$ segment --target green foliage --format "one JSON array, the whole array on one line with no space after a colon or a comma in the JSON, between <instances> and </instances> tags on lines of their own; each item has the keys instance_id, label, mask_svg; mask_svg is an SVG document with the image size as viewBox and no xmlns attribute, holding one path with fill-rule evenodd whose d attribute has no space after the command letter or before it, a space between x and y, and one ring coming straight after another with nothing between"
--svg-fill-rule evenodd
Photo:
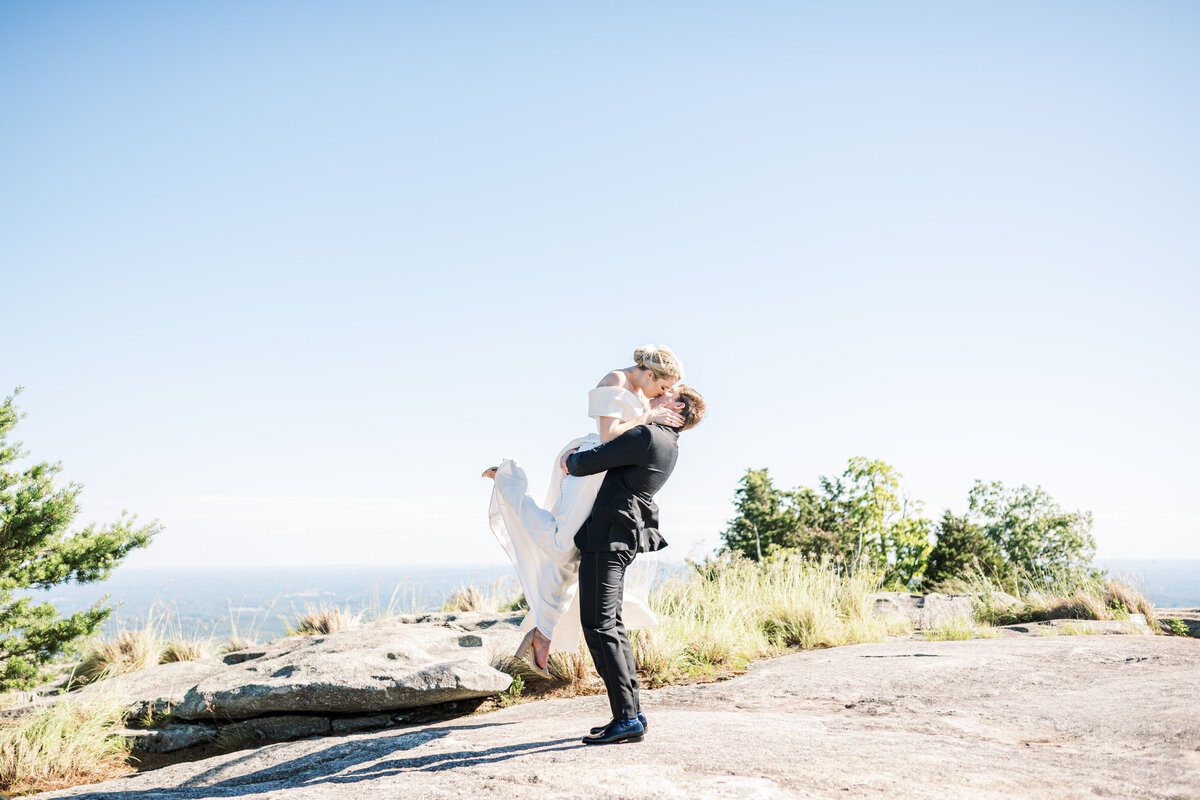
<instances>
[{"instance_id":1,"label":"green foliage","mask_svg":"<svg viewBox=\"0 0 1200 800\"><path fill-rule=\"evenodd\" d=\"M1090 574L1089 566L1095 551L1095 542L1090 532L1092 520L1089 512L1064 512L1041 487L1006 488L1002 483L977 481L969 494L969 516L987 540L1003 558L1008 568L1029 580L1065 586L1077 582Z\"/></svg>"},{"instance_id":2,"label":"green foliage","mask_svg":"<svg viewBox=\"0 0 1200 800\"><path fill-rule=\"evenodd\" d=\"M1090 513L1063 511L1041 487L1006 488L1003 484L977 482L969 494L969 512L963 517L947 511L937 525L923 516L920 503L910 503L900 490L900 474L885 462L855 456L837 478L820 477L818 491L803 486L790 490L776 489L766 469L746 470L735 496L736 515L722 534L726 550L763 562L795 554L814 560L827 560L880 574L884 585L897 590L914 590L975 575L991 581L1027 585L1054 586L1058 591L1071 593L1082 582L1098 576L1088 566L1095 550Z\"/></svg>"},{"instance_id":3,"label":"green foliage","mask_svg":"<svg viewBox=\"0 0 1200 800\"><path fill-rule=\"evenodd\" d=\"M990 580L997 581L1006 572L1004 558L978 525L974 525L964 516L960 517L947 510L939 523L935 545L930 553L926 577L929 584L933 585L977 573Z\"/></svg>"},{"instance_id":4,"label":"green foliage","mask_svg":"<svg viewBox=\"0 0 1200 800\"><path fill-rule=\"evenodd\" d=\"M934 524L928 519L921 517L903 517L891 524L887 530L887 544L884 552L890 560L885 569L886 583L906 589L918 589L924 584L930 554L934 546L930 536Z\"/></svg>"},{"instance_id":5,"label":"green foliage","mask_svg":"<svg viewBox=\"0 0 1200 800\"><path fill-rule=\"evenodd\" d=\"M1186 622L1180 618L1166 618L1161 621L1162 630L1169 635L1182 636L1190 636L1190 629Z\"/></svg>"},{"instance_id":6,"label":"green foliage","mask_svg":"<svg viewBox=\"0 0 1200 800\"><path fill-rule=\"evenodd\" d=\"M900 473L884 462L852 457L842 475L836 478L820 477L818 491L802 486L789 491L776 489L766 469L746 471L734 499L737 514L723 534L726 549L756 560L768 560L795 553L814 560L827 559L882 573L886 584L902 588L916 588L922 581L931 549L932 522L919 516L920 506L910 507L899 491Z\"/></svg>"},{"instance_id":7,"label":"green foliage","mask_svg":"<svg viewBox=\"0 0 1200 800\"><path fill-rule=\"evenodd\" d=\"M498 702L499 707L506 707L518 703L525 688L525 683L523 677L519 674L513 674L510 686L503 692L499 695Z\"/></svg>"},{"instance_id":8,"label":"green foliage","mask_svg":"<svg viewBox=\"0 0 1200 800\"><path fill-rule=\"evenodd\" d=\"M33 588L45 589L68 581L87 583L103 580L132 549L146 546L160 527L156 522L136 528L134 517L122 515L118 521L104 526L91 525L72 534L68 530L78 511L77 497L82 487L74 483L55 488L54 480L62 466L43 462L19 469L15 463L27 455L8 436L21 416L13 403L19 389L0 406L0 691L31 686L38 678L40 668L82 636L91 635L111 611L101 601L89 609L61 618L51 603L36 603L30 598L13 598L14 590Z\"/></svg>"}]
</instances>

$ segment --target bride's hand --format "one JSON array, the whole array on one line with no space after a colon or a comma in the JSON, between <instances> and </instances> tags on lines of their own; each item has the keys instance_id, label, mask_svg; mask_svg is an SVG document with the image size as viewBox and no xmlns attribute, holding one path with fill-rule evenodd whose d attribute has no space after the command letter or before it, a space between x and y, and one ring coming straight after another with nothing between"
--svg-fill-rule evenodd
<instances>
[{"instance_id":1,"label":"bride's hand","mask_svg":"<svg viewBox=\"0 0 1200 800\"><path fill-rule=\"evenodd\" d=\"M681 427L684 421L681 415L667 407L663 406L646 411L647 422L661 424L670 427Z\"/></svg>"}]
</instances>

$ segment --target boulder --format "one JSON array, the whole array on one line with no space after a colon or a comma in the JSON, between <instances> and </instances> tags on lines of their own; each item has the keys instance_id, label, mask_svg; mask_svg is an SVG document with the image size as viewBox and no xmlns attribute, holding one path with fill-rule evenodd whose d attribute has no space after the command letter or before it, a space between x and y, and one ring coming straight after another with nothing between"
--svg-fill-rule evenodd
<instances>
[{"instance_id":1,"label":"boulder","mask_svg":"<svg viewBox=\"0 0 1200 800\"><path fill-rule=\"evenodd\" d=\"M82 689L79 695L116 693L128 704L131 717L166 716L176 720L232 720L281 714L371 714L494 695L508 689L512 677L490 666L496 654L511 653L518 645L521 616L467 612L415 615L366 624L323 635L291 636L256 648L198 661L166 664L106 680Z\"/></svg>"},{"instance_id":2,"label":"boulder","mask_svg":"<svg viewBox=\"0 0 1200 800\"><path fill-rule=\"evenodd\" d=\"M894 616L909 620L914 629L931 629L961 621L969 622L975 620L975 608L982 595L971 593L941 594L933 593L925 595L896 592L881 592L871 595L875 603L875 613L886 616ZM1003 592L994 592L987 597L993 606L1008 607L1021 604L1016 598Z\"/></svg>"},{"instance_id":3,"label":"boulder","mask_svg":"<svg viewBox=\"0 0 1200 800\"><path fill-rule=\"evenodd\" d=\"M927 629L936 628L960 619L973 620L975 595L967 594L954 594L950 595L934 594L925 595L896 592L882 592L871 595L875 603L874 612L879 615L897 617L908 620L915 629Z\"/></svg>"}]
</instances>

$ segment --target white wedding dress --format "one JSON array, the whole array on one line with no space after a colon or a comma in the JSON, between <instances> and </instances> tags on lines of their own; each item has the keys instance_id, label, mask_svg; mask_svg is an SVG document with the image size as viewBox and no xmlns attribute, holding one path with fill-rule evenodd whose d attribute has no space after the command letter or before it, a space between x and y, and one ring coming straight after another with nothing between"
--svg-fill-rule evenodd
<instances>
[{"instance_id":1,"label":"white wedding dress","mask_svg":"<svg viewBox=\"0 0 1200 800\"><path fill-rule=\"evenodd\" d=\"M551 651L576 651L582 629L577 596L579 555L573 538L590 514L605 473L581 477L564 475L559 465L562 455L570 449L592 449L601 443L597 433L569 441L555 458L550 485L544 505L538 506L530 495L528 476L516 460L502 459L497 471L489 509L489 521L492 531L513 563L530 609L520 628L524 631L535 626L551 639ZM597 387L589 392L589 416L632 420L646 411L640 396L623 387ZM622 609L622 621L628 629L637 629L657 624L644 596L627 580Z\"/></svg>"}]
</instances>

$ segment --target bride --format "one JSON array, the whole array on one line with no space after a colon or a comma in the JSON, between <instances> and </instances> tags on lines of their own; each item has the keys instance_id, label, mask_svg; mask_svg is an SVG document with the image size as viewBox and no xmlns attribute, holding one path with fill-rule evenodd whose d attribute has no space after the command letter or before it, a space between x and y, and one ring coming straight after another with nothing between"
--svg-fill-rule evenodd
<instances>
[{"instance_id":1,"label":"bride","mask_svg":"<svg viewBox=\"0 0 1200 800\"><path fill-rule=\"evenodd\" d=\"M683 366L668 347L643 346L634 351L634 365L608 373L588 395L589 415L597 420L597 432L568 442L555 459L550 486L543 506L537 505L529 493L528 477L518 462L509 458L482 474L495 480L489 508L490 528L512 561L531 611L521 625L527 633L517 655L528 658L534 670L545 677L550 677L546 667L550 651L575 651L581 630L577 596L579 556L573 538L589 516L605 473L581 477L566 475L560 466L563 455L573 449L589 450L638 426L653 422L676 427L683 424L670 387L683 378ZM645 602L626 593L621 614L627 628L642 628L656 623Z\"/></svg>"}]
</instances>

